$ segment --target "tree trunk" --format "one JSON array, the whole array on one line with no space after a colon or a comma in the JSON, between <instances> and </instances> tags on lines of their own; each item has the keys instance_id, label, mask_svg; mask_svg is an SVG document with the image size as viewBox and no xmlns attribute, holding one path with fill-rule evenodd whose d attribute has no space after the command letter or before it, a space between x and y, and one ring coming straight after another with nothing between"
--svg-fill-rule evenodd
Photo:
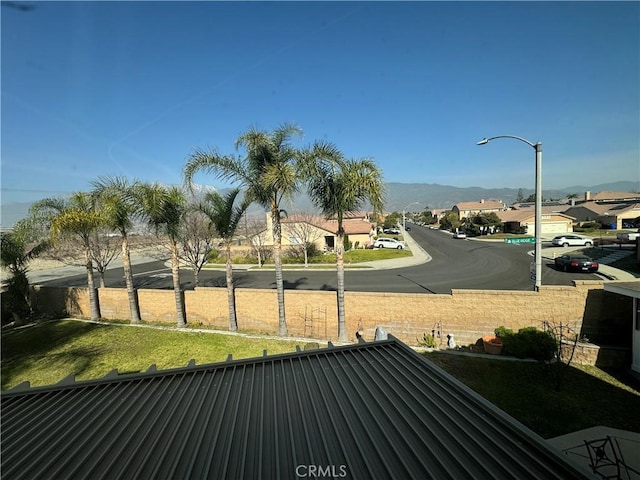
<instances>
[{"instance_id":1,"label":"tree trunk","mask_svg":"<svg viewBox=\"0 0 640 480\"><path fill-rule=\"evenodd\" d=\"M194 287L198 287L199 285L199 271L197 267L198 266L195 266L193 271L194 279Z\"/></svg>"},{"instance_id":2,"label":"tree trunk","mask_svg":"<svg viewBox=\"0 0 640 480\"><path fill-rule=\"evenodd\" d=\"M276 280L277 297L279 318L279 336L285 336L288 334L285 314L284 291L281 252L281 233L280 214L279 209L275 208L272 211L272 217L274 244L274 257Z\"/></svg>"},{"instance_id":3,"label":"tree trunk","mask_svg":"<svg viewBox=\"0 0 640 480\"><path fill-rule=\"evenodd\" d=\"M341 224L339 224L339 229L336 236L336 243L335 247L336 255L337 277L337 300L338 322L338 341L343 342L347 342L348 338L346 329L345 310L344 283L344 237Z\"/></svg>"},{"instance_id":4,"label":"tree trunk","mask_svg":"<svg viewBox=\"0 0 640 480\"><path fill-rule=\"evenodd\" d=\"M89 247L85 247L85 255L87 275L87 280L89 293L90 313L90 318L95 321L99 320L101 316L99 305L98 293L95 287L93 268L91 257L91 253Z\"/></svg>"},{"instance_id":5,"label":"tree trunk","mask_svg":"<svg viewBox=\"0 0 640 480\"><path fill-rule=\"evenodd\" d=\"M99 274L100 288L104 288L106 287L105 278L105 271L103 270L99 270Z\"/></svg>"},{"instance_id":6,"label":"tree trunk","mask_svg":"<svg viewBox=\"0 0 640 480\"><path fill-rule=\"evenodd\" d=\"M134 287L130 256L130 251L128 243L128 237L126 232L121 232L122 236L122 255L124 274L129 303L130 315L130 324L139 324L141 320L140 317L137 293Z\"/></svg>"},{"instance_id":7,"label":"tree trunk","mask_svg":"<svg viewBox=\"0 0 640 480\"><path fill-rule=\"evenodd\" d=\"M233 277L231 258L231 246L227 242L226 251L226 279L228 299L229 323L229 330L233 332L237 331L238 327L237 322L235 301L235 297Z\"/></svg>"},{"instance_id":8,"label":"tree trunk","mask_svg":"<svg viewBox=\"0 0 640 480\"><path fill-rule=\"evenodd\" d=\"M179 261L178 247L176 242L172 240L172 257L171 261L172 265L172 274L176 308L177 318L177 326L180 328L186 326L183 298L180 282Z\"/></svg>"}]
</instances>

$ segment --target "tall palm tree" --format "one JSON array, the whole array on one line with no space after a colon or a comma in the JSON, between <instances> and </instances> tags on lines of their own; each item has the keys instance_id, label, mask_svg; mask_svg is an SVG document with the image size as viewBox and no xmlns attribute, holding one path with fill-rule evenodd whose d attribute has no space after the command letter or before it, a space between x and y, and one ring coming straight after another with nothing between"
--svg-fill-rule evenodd
<instances>
[{"instance_id":1,"label":"tall palm tree","mask_svg":"<svg viewBox=\"0 0 640 480\"><path fill-rule=\"evenodd\" d=\"M234 205L240 190L235 188L224 197L216 192L207 193L200 208L210 220L218 235L222 238L225 249L226 265L226 281L228 297L229 323L229 331L236 331L238 328L236 314L235 297L231 256L231 245L239 224L250 203L246 198L237 206Z\"/></svg>"},{"instance_id":2,"label":"tall palm tree","mask_svg":"<svg viewBox=\"0 0 640 480\"><path fill-rule=\"evenodd\" d=\"M218 178L239 183L244 190L246 199L258 203L269 210L272 221L273 247L279 315L279 334L283 336L287 334L287 327L285 313L281 250L281 201L286 198L290 198L297 192L309 173L315 170L314 163L335 153L330 145L316 142L312 148L298 149L291 145L291 139L302 134L301 128L291 124L285 124L269 133L252 128L237 138L235 145L236 150L243 147L247 154L243 159L228 155L222 155L215 151L205 151L197 149L189 158L183 170L185 183L192 185L195 174L201 171L212 173Z\"/></svg>"},{"instance_id":3,"label":"tall palm tree","mask_svg":"<svg viewBox=\"0 0 640 480\"><path fill-rule=\"evenodd\" d=\"M128 234L132 227L136 208L132 197L135 184L122 177L101 177L93 183L94 189L93 193L96 195L106 222L109 227L118 231L121 236L121 247L124 275L130 310L130 323L137 324L141 321L137 296L133 281Z\"/></svg>"},{"instance_id":4,"label":"tall palm tree","mask_svg":"<svg viewBox=\"0 0 640 480\"><path fill-rule=\"evenodd\" d=\"M164 234L168 238L171 257L172 272L177 318L177 327L186 327L186 322L183 298L183 294L180 283L179 258L178 246L182 219L187 207L186 199L183 193L176 187L167 188L157 183L151 184L141 183L134 186L133 197L137 206L137 213L146 220L147 224L155 230L156 235Z\"/></svg>"},{"instance_id":5,"label":"tall palm tree","mask_svg":"<svg viewBox=\"0 0 640 480\"><path fill-rule=\"evenodd\" d=\"M346 342L348 338L346 330L344 295L344 234L343 221L345 214L358 210L366 201L373 207L374 211L382 211L384 188L381 170L370 158L361 160L347 160L341 161L337 164L320 164L308 184L311 199L327 218L336 218L338 223L335 246L336 251L337 283L338 335L339 341Z\"/></svg>"},{"instance_id":6,"label":"tall palm tree","mask_svg":"<svg viewBox=\"0 0 640 480\"><path fill-rule=\"evenodd\" d=\"M98 294L95 285L92 256L92 236L95 231L104 225L104 220L97 208L93 196L85 192L76 192L67 200L51 198L38 201L31 208L32 215L46 221L50 228L52 244L56 242L60 237L69 236L74 236L80 240L84 252L90 307L90 316L91 320L97 320L101 317L98 299Z\"/></svg>"}]
</instances>

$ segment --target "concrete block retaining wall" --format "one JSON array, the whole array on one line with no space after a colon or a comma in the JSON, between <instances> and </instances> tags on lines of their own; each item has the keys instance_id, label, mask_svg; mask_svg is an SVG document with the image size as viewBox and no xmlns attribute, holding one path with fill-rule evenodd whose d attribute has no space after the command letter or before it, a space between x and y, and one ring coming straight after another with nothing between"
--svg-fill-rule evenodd
<instances>
[{"instance_id":1,"label":"concrete block retaining wall","mask_svg":"<svg viewBox=\"0 0 640 480\"><path fill-rule=\"evenodd\" d=\"M424 333L439 332L441 345L446 345L446 334L453 334L458 345L470 344L502 325L515 330L528 326L541 327L543 321L569 323L587 336L608 335L618 338L625 334L632 307L629 299L603 290L603 281L577 281L574 286L543 286L540 291L453 290L451 294L404 294L357 292L345 292L346 326L350 341L356 341L356 331L361 331L366 340L373 339L376 326L380 326L412 346ZM286 315L289 335L335 341L337 337L337 308L336 293L331 291L286 290L285 295ZM246 289L236 289L237 318L240 331L277 335L278 330L277 294L275 290ZM202 287L183 293L188 324L210 326L221 329L228 329L227 289L218 287ZM36 286L33 290L34 303L41 311L53 314L65 310L68 314L83 317L89 317L87 288L53 288ZM176 322L174 290L141 289L137 291L142 320L172 324ZM99 294L102 316L107 319L126 319L130 317L126 289L100 288Z\"/></svg>"}]
</instances>

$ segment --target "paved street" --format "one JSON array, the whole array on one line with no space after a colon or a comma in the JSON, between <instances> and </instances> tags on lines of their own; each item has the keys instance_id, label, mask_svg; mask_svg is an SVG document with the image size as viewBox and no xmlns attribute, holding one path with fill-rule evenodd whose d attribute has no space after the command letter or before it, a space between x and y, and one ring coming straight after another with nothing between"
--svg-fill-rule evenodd
<instances>
[{"instance_id":1,"label":"paved street","mask_svg":"<svg viewBox=\"0 0 640 480\"><path fill-rule=\"evenodd\" d=\"M452 289L532 290L529 274L532 245L510 244L499 242L453 239L449 233L414 226L406 240L415 256L360 264L361 268L347 269L345 273L346 291L357 291L408 293L450 293ZM316 290L336 290L336 276L334 267L328 266L326 270L306 269L284 270L285 289ZM171 288L171 274L166 261L143 257L134 259L135 284L139 288ZM60 269L30 273L30 277L33 283L58 286L87 285L83 267L65 267ZM273 267L260 268L238 265L233 268L237 288L276 288ZM553 265L553 256L568 249L543 248L543 285L571 285L573 279L603 279L599 275L558 272ZM224 267L201 271L201 286L225 286ZM107 272L106 283L108 287L124 287L120 260ZM181 272L181 282L184 289L193 288L193 274L184 268ZM627 274L620 279L630 279Z\"/></svg>"}]
</instances>

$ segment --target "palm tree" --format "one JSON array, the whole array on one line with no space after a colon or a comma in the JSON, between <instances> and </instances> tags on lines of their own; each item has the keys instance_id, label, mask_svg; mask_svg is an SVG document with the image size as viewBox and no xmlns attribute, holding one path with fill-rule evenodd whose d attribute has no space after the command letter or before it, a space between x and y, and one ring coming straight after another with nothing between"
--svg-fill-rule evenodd
<instances>
[{"instance_id":1,"label":"palm tree","mask_svg":"<svg viewBox=\"0 0 640 480\"><path fill-rule=\"evenodd\" d=\"M129 247L128 234L132 227L136 209L132 197L135 183L131 183L123 177L100 177L97 181L93 181L94 191L108 226L121 234L121 246L124 275L130 310L130 323L137 324L141 321L137 296L134 286Z\"/></svg>"},{"instance_id":2,"label":"palm tree","mask_svg":"<svg viewBox=\"0 0 640 480\"><path fill-rule=\"evenodd\" d=\"M218 192L207 193L200 208L210 220L218 235L222 238L225 249L226 263L226 282L228 295L229 327L229 331L237 331L238 328L236 314L235 298L231 256L231 245L237 230L239 223L250 203L246 198L241 202L239 206L233 206L240 189L234 189L223 198Z\"/></svg>"},{"instance_id":3,"label":"palm tree","mask_svg":"<svg viewBox=\"0 0 640 480\"><path fill-rule=\"evenodd\" d=\"M30 237L30 225L28 220L19 220L11 232L4 232L0 234L0 263L12 275L7 281L6 297L2 298L15 320L19 321L24 315L31 313L31 305L29 291L29 282L27 276L29 262L50 247L50 243L45 240L32 241Z\"/></svg>"},{"instance_id":4,"label":"palm tree","mask_svg":"<svg viewBox=\"0 0 640 480\"><path fill-rule=\"evenodd\" d=\"M195 174L200 171L212 173L218 178L239 183L244 189L246 198L261 205L269 210L272 221L273 245L279 317L279 332L281 336L287 335L287 327L285 313L281 250L281 201L286 198L291 198L298 190L308 175L315 170L314 164L320 160L328 158L335 153L331 145L317 142L310 149L296 149L290 143L293 137L302 135L301 129L295 125L284 124L270 133L251 128L236 140L235 149L244 148L246 152L246 158L238 158L222 155L214 151L207 152L199 149L192 153L183 170L185 183L192 185Z\"/></svg>"},{"instance_id":5,"label":"palm tree","mask_svg":"<svg viewBox=\"0 0 640 480\"><path fill-rule=\"evenodd\" d=\"M156 235L165 234L168 239L171 256L172 274L177 316L177 327L186 327L183 294L180 283L179 260L178 244L182 219L187 207L186 199L183 193L176 187L167 188L157 183L151 184L136 184L133 190L133 197L137 206L137 213L146 220L147 224L155 230Z\"/></svg>"},{"instance_id":6,"label":"palm tree","mask_svg":"<svg viewBox=\"0 0 640 480\"><path fill-rule=\"evenodd\" d=\"M335 245L336 252L337 282L338 332L339 341L346 342L347 336L345 318L344 289L344 234L343 221L345 214L358 210L366 202L370 203L375 211L382 211L384 190L382 174L376 163L369 159L341 161L337 164L320 164L308 183L309 191L312 200L327 218L336 218L338 223Z\"/></svg>"},{"instance_id":7,"label":"palm tree","mask_svg":"<svg viewBox=\"0 0 640 480\"><path fill-rule=\"evenodd\" d=\"M97 291L95 287L92 256L92 234L104 224L104 220L97 209L93 197L85 192L75 192L68 201L52 198L41 200L33 205L31 209L33 215L45 221L50 227L52 244L56 242L62 236L74 236L80 240L84 253L90 304L90 316L91 320L97 320L101 317Z\"/></svg>"}]
</instances>

